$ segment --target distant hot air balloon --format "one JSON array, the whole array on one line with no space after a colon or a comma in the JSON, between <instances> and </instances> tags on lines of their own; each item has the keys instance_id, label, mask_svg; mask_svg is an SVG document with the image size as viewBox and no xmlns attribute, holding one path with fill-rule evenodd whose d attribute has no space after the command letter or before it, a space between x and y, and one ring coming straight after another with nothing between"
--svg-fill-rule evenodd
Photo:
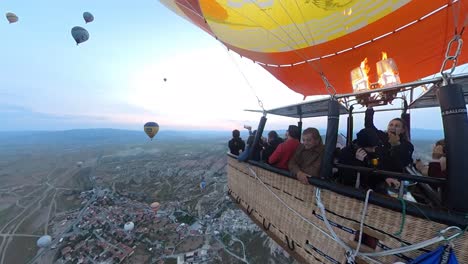
<instances>
[{"instance_id":1,"label":"distant hot air balloon","mask_svg":"<svg viewBox=\"0 0 468 264\"><path fill-rule=\"evenodd\" d=\"M158 133L159 129L159 125L155 122L147 122L144 126L144 130L145 132L151 139Z\"/></svg>"},{"instance_id":2,"label":"distant hot air balloon","mask_svg":"<svg viewBox=\"0 0 468 264\"><path fill-rule=\"evenodd\" d=\"M158 202L154 202L150 205L154 212L157 212L160 207L160 203Z\"/></svg>"},{"instance_id":3,"label":"distant hot air balloon","mask_svg":"<svg viewBox=\"0 0 468 264\"><path fill-rule=\"evenodd\" d=\"M89 12L84 12L83 15L83 17L86 23L90 23L90 22L94 21L94 16Z\"/></svg>"},{"instance_id":4,"label":"distant hot air balloon","mask_svg":"<svg viewBox=\"0 0 468 264\"><path fill-rule=\"evenodd\" d=\"M81 167L83 164L83 162L81 161L79 161L76 163L77 167Z\"/></svg>"},{"instance_id":5,"label":"distant hot air balloon","mask_svg":"<svg viewBox=\"0 0 468 264\"><path fill-rule=\"evenodd\" d=\"M168 81L167 80L167 78L163 78L164 82Z\"/></svg>"},{"instance_id":6,"label":"distant hot air balloon","mask_svg":"<svg viewBox=\"0 0 468 264\"><path fill-rule=\"evenodd\" d=\"M16 23L18 20L18 16L16 14L9 12L7 14L6 12L6 17L10 24L12 23Z\"/></svg>"},{"instance_id":7,"label":"distant hot air balloon","mask_svg":"<svg viewBox=\"0 0 468 264\"><path fill-rule=\"evenodd\" d=\"M47 235L43 235L45 236L41 236L37 241L37 246L43 248L47 247L51 244L52 240L51 236Z\"/></svg>"},{"instance_id":8,"label":"distant hot air balloon","mask_svg":"<svg viewBox=\"0 0 468 264\"><path fill-rule=\"evenodd\" d=\"M134 228L134 223L132 222L127 222L124 226L124 230L128 232L132 231Z\"/></svg>"},{"instance_id":9,"label":"distant hot air balloon","mask_svg":"<svg viewBox=\"0 0 468 264\"><path fill-rule=\"evenodd\" d=\"M200 184L200 187L203 191L206 187L206 181L203 179Z\"/></svg>"},{"instance_id":10,"label":"distant hot air balloon","mask_svg":"<svg viewBox=\"0 0 468 264\"><path fill-rule=\"evenodd\" d=\"M76 26L72 28L71 32L72 36L76 42L77 45L86 41L89 39L89 34L87 30L81 27L77 26Z\"/></svg>"}]
</instances>

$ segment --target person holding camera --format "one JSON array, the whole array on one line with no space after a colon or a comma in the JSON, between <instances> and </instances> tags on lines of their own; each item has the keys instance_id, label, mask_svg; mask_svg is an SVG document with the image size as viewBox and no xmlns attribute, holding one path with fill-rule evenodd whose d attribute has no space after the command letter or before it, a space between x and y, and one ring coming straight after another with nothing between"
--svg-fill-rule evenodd
<instances>
[{"instance_id":1,"label":"person holding camera","mask_svg":"<svg viewBox=\"0 0 468 264\"><path fill-rule=\"evenodd\" d=\"M388 154L383 146L375 129L369 128L365 128L357 133L357 137L350 146L345 147L341 151L338 161L340 164L379 169L383 169L387 166ZM366 189L372 189L376 192L380 193L387 194L387 185L396 187L397 188L400 184L398 180L390 178L385 179L384 177L375 174L360 172L360 185ZM339 169L338 173L340 182L346 185L355 186L358 171L350 169Z\"/></svg>"},{"instance_id":2,"label":"person holding camera","mask_svg":"<svg viewBox=\"0 0 468 264\"><path fill-rule=\"evenodd\" d=\"M241 161L247 161L251 152L253 152L252 155L251 160L258 161L260 160L260 151L261 145L260 141L256 148L254 145L255 138L257 131L258 130L254 130L250 135L248 139L247 140L245 151L244 151L238 156L238 160Z\"/></svg>"}]
</instances>

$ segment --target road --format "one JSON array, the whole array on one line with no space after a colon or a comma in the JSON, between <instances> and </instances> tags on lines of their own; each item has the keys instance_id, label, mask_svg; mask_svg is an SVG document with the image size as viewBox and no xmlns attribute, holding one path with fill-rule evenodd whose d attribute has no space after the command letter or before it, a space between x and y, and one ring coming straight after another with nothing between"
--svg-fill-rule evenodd
<instances>
[{"instance_id":1,"label":"road","mask_svg":"<svg viewBox=\"0 0 468 264\"><path fill-rule=\"evenodd\" d=\"M37 238L41 237L37 235L25 234L17 234L19 233L11 234L1 234L0 232L0 237L33 237Z\"/></svg>"},{"instance_id":2,"label":"road","mask_svg":"<svg viewBox=\"0 0 468 264\"><path fill-rule=\"evenodd\" d=\"M240 241L242 245L243 251L243 253L244 257L242 258L236 255L234 252L230 251L222 241L215 237L215 238L219 243L223 245L223 249L229 254L239 260L247 264L250 264L248 260L246 259L245 250L244 244L239 240L237 238L235 239L236 241ZM233 239L234 240L234 238L231 234L231 236Z\"/></svg>"},{"instance_id":3,"label":"road","mask_svg":"<svg viewBox=\"0 0 468 264\"><path fill-rule=\"evenodd\" d=\"M53 179L49 179L59 167L59 165L63 165L59 159L57 159L52 169L47 174L43 183L42 184L34 184L40 187L22 198L24 199L36 195L40 195L38 198L34 199L25 205L21 204L17 200L17 206L22 209L20 212L0 229L0 236L4 238L0 244L0 264L4 264L7 251L11 243L15 237L38 237L37 235L23 234L16 234L16 232L26 220L43 207L43 203L46 198L52 196L48 208L47 218L44 229L44 234L48 234L48 228L51 217L54 215L57 208L57 204L55 199L58 191L61 190L70 190L66 188L55 186L56 182L61 178L65 177L68 179L82 168L78 168L73 164L64 172L59 176ZM96 196L94 195L82 209L79 214L76 220L66 231L55 238L51 243L54 243L67 232L73 229L76 224L80 221L83 214L88 205L95 200ZM95 169L99 163L102 156L99 156L96 160L95 166L92 166L92 170L89 177L93 187L95 186L94 175ZM46 251L42 250L29 262L32 263ZM30 185L23 185L12 188L15 190L20 190L26 186L32 186ZM0 191L7 191L5 188ZM52 208L54 208L54 213L52 213ZM11 193L12 189L9 190Z\"/></svg>"},{"instance_id":4,"label":"road","mask_svg":"<svg viewBox=\"0 0 468 264\"><path fill-rule=\"evenodd\" d=\"M93 196L89 200L82 208L78 214L78 215L75 221L68 226L63 232L57 235L53 239L51 244L53 244L57 243L59 239L63 237L70 236L74 233L76 228L78 224L82 219L84 213L90 204L94 202L96 200L97 196L95 177L94 172L95 174L95 169L99 164L100 161L103 155L99 155L94 166L92 166L92 170L90 174L89 175L89 179L95 192ZM32 259L28 262L28 264L32 264L46 252L45 250L41 250L43 251L39 251L37 255Z\"/></svg>"}]
</instances>

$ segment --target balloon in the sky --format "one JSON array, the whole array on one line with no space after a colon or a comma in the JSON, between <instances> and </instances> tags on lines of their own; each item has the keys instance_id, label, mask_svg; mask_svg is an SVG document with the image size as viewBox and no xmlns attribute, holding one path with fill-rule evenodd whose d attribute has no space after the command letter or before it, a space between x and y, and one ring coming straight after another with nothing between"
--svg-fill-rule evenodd
<instances>
[{"instance_id":1,"label":"balloon in the sky","mask_svg":"<svg viewBox=\"0 0 468 264\"><path fill-rule=\"evenodd\" d=\"M124 226L124 230L130 232L128 231L132 231L134 228L134 223L132 222L127 222Z\"/></svg>"},{"instance_id":2,"label":"balloon in the sky","mask_svg":"<svg viewBox=\"0 0 468 264\"><path fill-rule=\"evenodd\" d=\"M167 78L162 79L164 80L165 83L167 80Z\"/></svg>"},{"instance_id":3,"label":"balloon in the sky","mask_svg":"<svg viewBox=\"0 0 468 264\"><path fill-rule=\"evenodd\" d=\"M76 163L77 167L81 167L83 164L83 162L81 161L79 161Z\"/></svg>"},{"instance_id":4,"label":"balloon in the sky","mask_svg":"<svg viewBox=\"0 0 468 264\"><path fill-rule=\"evenodd\" d=\"M90 22L94 21L94 16L89 12L84 12L83 15L83 17L86 23L90 23Z\"/></svg>"},{"instance_id":5,"label":"balloon in the sky","mask_svg":"<svg viewBox=\"0 0 468 264\"><path fill-rule=\"evenodd\" d=\"M76 26L72 28L71 32L72 36L76 42L77 45L86 41L89 39L89 34L87 30L81 27L77 26Z\"/></svg>"},{"instance_id":6,"label":"balloon in the sky","mask_svg":"<svg viewBox=\"0 0 468 264\"><path fill-rule=\"evenodd\" d=\"M16 14L9 12L7 14L6 12L6 17L10 24L11 23L16 23L18 20L18 16Z\"/></svg>"},{"instance_id":7,"label":"balloon in the sky","mask_svg":"<svg viewBox=\"0 0 468 264\"><path fill-rule=\"evenodd\" d=\"M200 184L200 187L203 191L206 187L206 181L203 179Z\"/></svg>"},{"instance_id":8,"label":"balloon in the sky","mask_svg":"<svg viewBox=\"0 0 468 264\"><path fill-rule=\"evenodd\" d=\"M144 130L145 132L151 139L158 133L159 129L159 125L155 122L147 122L144 126Z\"/></svg>"},{"instance_id":9,"label":"balloon in the sky","mask_svg":"<svg viewBox=\"0 0 468 264\"><path fill-rule=\"evenodd\" d=\"M43 248L47 247L51 244L52 240L51 236L47 235L43 235L45 236L41 236L37 241L37 246Z\"/></svg>"},{"instance_id":10,"label":"balloon in the sky","mask_svg":"<svg viewBox=\"0 0 468 264\"><path fill-rule=\"evenodd\" d=\"M160 207L160 203L158 202L154 202L150 205L153 211L156 212L158 211Z\"/></svg>"}]
</instances>

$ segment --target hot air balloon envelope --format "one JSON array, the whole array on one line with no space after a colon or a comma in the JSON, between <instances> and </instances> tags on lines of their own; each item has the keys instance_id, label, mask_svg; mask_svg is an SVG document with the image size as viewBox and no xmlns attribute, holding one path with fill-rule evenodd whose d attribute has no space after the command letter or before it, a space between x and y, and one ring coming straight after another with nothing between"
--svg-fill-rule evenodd
<instances>
[{"instance_id":1,"label":"hot air balloon envelope","mask_svg":"<svg viewBox=\"0 0 468 264\"><path fill-rule=\"evenodd\" d=\"M206 182L204 180L200 183L200 187L203 191L204 190L206 186Z\"/></svg>"},{"instance_id":2,"label":"hot air balloon envelope","mask_svg":"<svg viewBox=\"0 0 468 264\"><path fill-rule=\"evenodd\" d=\"M354 92L349 77L351 70L359 66L361 61L367 57L369 65L375 65L380 59L381 52L387 52L389 57L393 58L398 66L400 81L405 82L414 81L439 72L447 49L447 43L455 36L451 33L445 33L447 29L462 29L468 9L467 3L459 5L461 1L429 0L338 0L282 1L264 0L260 1L238 0L160 0L167 8L191 22L224 44L230 50L252 60L265 69L291 89L305 96L329 93L322 77L326 78L339 94ZM468 62L468 52L462 52L458 57L458 65ZM371 83L378 81L374 67L369 74ZM467 38L465 33L462 38Z\"/></svg>"},{"instance_id":3,"label":"hot air balloon envelope","mask_svg":"<svg viewBox=\"0 0 468 264\"><path fill-rule=\"evenodd\" d=\"M9 22L10 23L14 23L18 21L18 18L16 14L9 12L7 14L6 12L6 17Z\"/></svg>"},{"instance_id":4,"label":"hot air balloon envelope","mask_svg":"<svg viewBox=\"0 0 468 264\"><path fill-rule=\"evenodd\" d=\"M87 30L81 27L77 26L76 26L72 28L71 32L72 36L76 42L77 45L86 41L89 39L89 34Z\"/></svg>"},{"instance_id":5,"label":"hot air balloon envelope","mask_svg":"<svg viewBox=\"0 0 468 264\"><path fill-rule=\"evenodd\" d=\"M43 248L47 247L51 244L52 240L51 236L47 235L43 235L45 236L41 236L37 241L37 246Z\"/></svg>"},{"instance_id":6,"label":"hot air balloon envelope","mask_svg":"<svg viewBox=\"0 0 468 264\"><path fill-rule=\"evenodd\" d=\"M144 125L144 130L145 132L151 139L158 133L159 129L159 125L155 122L149 122Z\"/></svg>"},{"instance_id":7,"label":"hot air balloon envelope","mask_svg":"<svg viewBox=\"0 0 468 264\"><path fill-rule=\"evenodd\" d=\"M126 231L130 231L134 229L134 223L132 222L127 222L124 226L124 230Z\"/></svg>"},{"instance_id":8,"label":"hot air balloon envelope","mask_svg":"<svg viewBox=\"0 0 468 264\"><path fill-rule=\"evenodd\" d=\"M159 209L160 205L160 203L158 202L154 202L150 205L151 207L151 208L155 209Z\"/></svg>"},{"instance_id":9,"label":"hot air balloon envelope","mask_svg":"<svg viewBox=\"0 0 468 264\"><path fill-rule=\"evenodd\" d=\"M83 17L86 23L88 23L94 21L94 16L89 12L84 12L83 15Z\"/></svg>"}]
</instances>

